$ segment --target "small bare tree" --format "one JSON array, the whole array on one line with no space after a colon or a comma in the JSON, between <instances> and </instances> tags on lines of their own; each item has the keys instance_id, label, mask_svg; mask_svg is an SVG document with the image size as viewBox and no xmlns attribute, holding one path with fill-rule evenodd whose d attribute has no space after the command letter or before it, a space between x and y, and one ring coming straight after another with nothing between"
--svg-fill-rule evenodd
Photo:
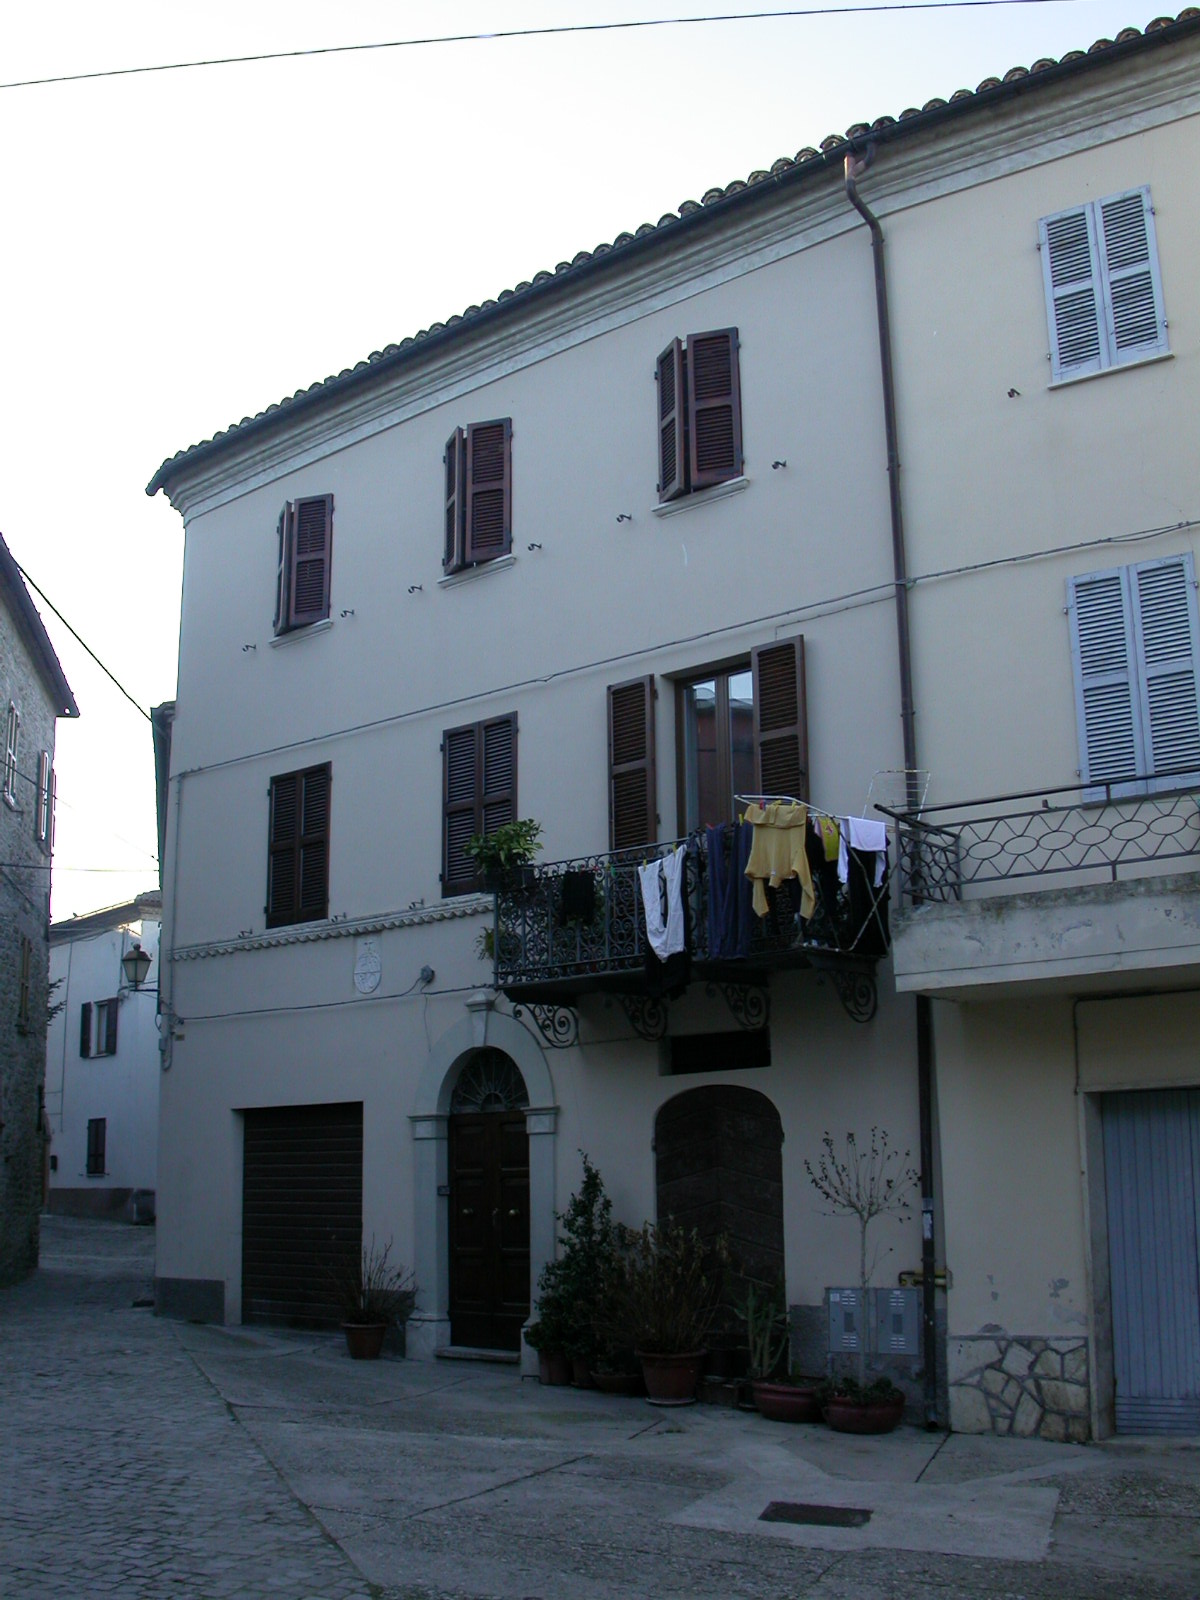
<instances>
[{"instance_id":1,"label":"small bare tree","mask_svg":"<svg viewBox=\"0 0 1200 1600\"><path fill-rule=\"evenodd\" d=\"M822 1139L822 1151L814 1167L807 1159L803 1163L810 1182L829 1210L825 1214L856 1217L859 1228L860 1258L859 1279L862 1327L857 1355L857 1375L860 1386L865 1384L865 1343L867 1291L878 1260L878 1248L868 1263L868 1231L875 1217L891 1214L904 1219L911 1214L910 1201L918 1181L918 1173L909 1165L910 1151L899 1152L890 1146L887 1132L872 1127L869 1148L860 1151L853 1131L846 1134L844 1156L839 1156L828 1129Z\"/></svg>"}]
</instances>

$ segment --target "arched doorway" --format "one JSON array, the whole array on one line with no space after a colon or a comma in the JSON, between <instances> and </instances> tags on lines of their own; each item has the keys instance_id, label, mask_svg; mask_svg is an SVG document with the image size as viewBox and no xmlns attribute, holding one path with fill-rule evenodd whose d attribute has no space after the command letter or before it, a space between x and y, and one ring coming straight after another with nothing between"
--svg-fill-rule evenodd
<instances>
[{"instance_id":1,"label":"arched doorway","mask_svg":"<svg viewBox=\"0 0 1200 1600\"><path fill-rule=\"evenodd\" d=\"M501 1050L484 1047L467 1055L450 1096L448 1135L449 1179L449 1310L451 1343L458 1347L519 1351L522 1329L530 1311L529 1152L526 1113L530 1098L517 1063Z\"/></svg>"},{"instance_id":2,"label":"arched doorway","mask_svg":"<svg viewBox=\"0 0 1200 1600\"><path fill-rule=\"evenodd\" d=\"M660 1107L655 1126L657 1216L661 1222L670 1216L687 1229L695 1228L704 1240L726 1235L734 1263L724 1298L710 1337L710 1371L732 1377L737 1364L734 1352L744 1343L744 1332L735 1314L749 1282L769 1286L784 1281L782 1150L783 1132L778 1110L764 1094L740 1086L718 1085L685 1091Z\"/></svg>"}]
</instances>

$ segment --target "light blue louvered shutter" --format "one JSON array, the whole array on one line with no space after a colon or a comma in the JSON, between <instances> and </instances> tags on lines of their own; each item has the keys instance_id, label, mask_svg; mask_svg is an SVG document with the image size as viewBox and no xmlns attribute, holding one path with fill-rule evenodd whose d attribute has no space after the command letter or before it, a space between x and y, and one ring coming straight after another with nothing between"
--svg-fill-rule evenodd
<instances>
[{"instance_id":1,"label":"light blue louvered shutter","mask_svg":"<svg viewBox=\"0 0 1200 1600\"><path fill-rule=\"evenodd\" d=\"M1105 338L1100 309L1100 264L1091 205L1086 205L1039 220L1039 228L1054 381L1100 371L1105 364Z\"/></svg>"},{"instance_id":2,"label":"light blue louvered shutter","mask_svg":"<svg viewBox=\"0 0 1200 1600\"><path fill-rule=\"evenodd\" d=\"M1167 334L1149 188L1143 187L1096 202L1098 227L1094 230L1103 240L1101 275L1106 338L1109 345L1109 364L1118 365L1167 350Z\"/></svg>"},{"instance_id":3,"label":"light blue louvered shutter","mask_svg":"<svg viewBox=\"0 0 1200 1600\"><path fill-rule=\"evenodd\" d=\"M1171 787L1185 775L1200 772L1200 679L1197 668L1200 646L1193 565L1190 554L1138 564L1129 570L1134 635L1140 678L1140 713L1145 736L1146 771L1157 774L1176 773L1159 787Z\"/></svg>"},{"instance_id":4,"label":"light blue louvered shutter","mask_svg":"<svg viewBox=\"0 0 1200 1600\"><path fill-rule=\"evenodd\" d=\"M1069 606L1080 757L1080 778L1084 786L1108 780L1131 779L1145 771L1139 695L1134 664L1136 658L1126 572L1120 568L1069 579Z\"/></svg>"}]
</instances>

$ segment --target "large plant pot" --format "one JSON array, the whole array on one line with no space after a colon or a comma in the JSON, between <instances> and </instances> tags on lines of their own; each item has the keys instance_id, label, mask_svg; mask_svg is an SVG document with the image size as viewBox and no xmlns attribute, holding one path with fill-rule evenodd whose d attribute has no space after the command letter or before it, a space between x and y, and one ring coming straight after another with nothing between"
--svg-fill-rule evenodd
<instances>
[{"instance_id":1,"label":"large plant pot","mask_svg":"<svg viewBox=\"0 0 1200 1600\"><path fill-rule=\"evenodd\" d=\"M556 1352L550 1353L538 1351L539 1367L539 1382L544 1385L555 1386L569 1386L572 1380L572 1365L570 1359L564 1354Z\"/></svg>"},{"instance_id":2,"label":"large plant pot","mask_svg":"<svg viewBox=\"0 0 1200 1600\"><path fill-rule=\"evenodd\" d=\"M893 1431L903 1419L905 1408L904 1396L900 1395L891 1400L863 1402L834 1397L824 1405L823 1414L828 1425L836 1431L861 1434L878 1434Z\"/></svg>"},{"instance_id":3,"label":"large plant pot","mask_svg":"<svg viewBox=\"0 0 1200 1600\"><path fill-rule=\"evenodd\" d=\"M388 1329L388 1323L382 1322L367 1324L344 1323L343 1328L349 1355L356 1360L379 1359Z\"/></svg>"},{"instance_id":4,"label":"large plant pot","mask_svg":"<svg viewBox=\"0 0 1200 1600\"><path fill-rule=\"evenodd\" d=\"M664 1354L636 1352L641 1365L648 1398L655 1405L680 1405L693 1403L705 1358L704 1350L684 1353Z\"/></svg>"},{"instance_id":5,"label":"large plant pot","mask_svg":"<svg viewBox=\"0 0 1200 1600\"><path fill-rule=\"evenodd\" d=\"M577 1388L584 1389L589 1389L594 1387L589 1367L589 1363L586 1357L573 1357L571 1362L572 1368L572 1385Z\"/></svg>"},{"instance_id":6,"label":"large plant pot","mask_svg":"<svg viewBox=\"0 0 1200 1600\"><path fill-rule=\"evenodd\" d=\"M769 1420L793 1423L816 1423L822 1421L822 1409L817 1399L816 1390L819 1380L808 1383L789 1384L757 1380L752 1385L755 1406L761 1415Z\"/></svg>"}]
</instances>

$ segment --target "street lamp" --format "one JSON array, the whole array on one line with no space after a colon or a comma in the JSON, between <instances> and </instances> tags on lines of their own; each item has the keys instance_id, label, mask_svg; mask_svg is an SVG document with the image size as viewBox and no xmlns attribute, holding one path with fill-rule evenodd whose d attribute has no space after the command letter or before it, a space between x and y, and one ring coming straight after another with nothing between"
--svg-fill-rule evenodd
<instances>
[{"instance_id":1,"label":"street lamp","mask_svg":"<svg viewBox=\"0 0 1200 1600\"><path fill-rule=\"evenodd\" d=\"M151 956L145 952L139 942L134 941L130 948L121 959L121 964L128 982L133 990L139 990L147 975L152 962Z\"/></svg>"}]
</instances>

